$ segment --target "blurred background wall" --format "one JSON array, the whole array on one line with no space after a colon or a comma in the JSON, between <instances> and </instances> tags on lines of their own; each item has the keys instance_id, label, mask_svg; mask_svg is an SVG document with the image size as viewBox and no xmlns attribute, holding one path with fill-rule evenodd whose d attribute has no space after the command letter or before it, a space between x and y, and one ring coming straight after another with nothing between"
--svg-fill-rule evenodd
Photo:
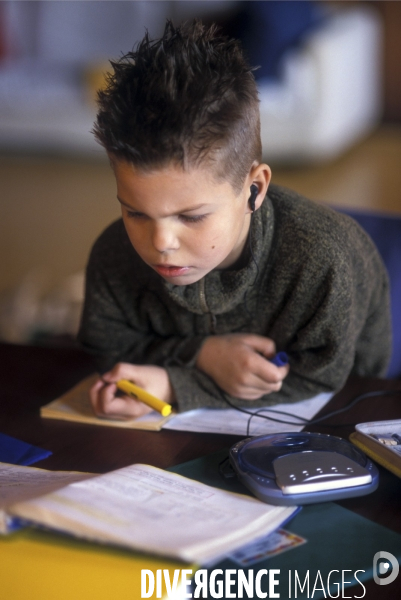
<instances>
[{"instance_id":1,"label":"blurred background wall","mask_svg":"<svg viewBox=\"0 0 401 600\"><path fill-rule=\"evenodd\" d=\"M148 29L152 37L160 35L167 17L175 22L198 17L207 23L217 21L227 34L240 37L252 63L261 67L256 73L260 90L264 155L273 168L273 182L289 186L313 199L340 207L372 209L401 215L401 68L401 2L334 2L150 1L140 2L0 1L0 186L2 214L0 221L0 339L16 342L39 341L43 343L76 331L83 295L83 271L91 245L99 233L119 214L113 178L102 149L96 145L90 132L95 115L95 89L101 84L107 61L129 51Z\"/></svg>"}]
</instances>

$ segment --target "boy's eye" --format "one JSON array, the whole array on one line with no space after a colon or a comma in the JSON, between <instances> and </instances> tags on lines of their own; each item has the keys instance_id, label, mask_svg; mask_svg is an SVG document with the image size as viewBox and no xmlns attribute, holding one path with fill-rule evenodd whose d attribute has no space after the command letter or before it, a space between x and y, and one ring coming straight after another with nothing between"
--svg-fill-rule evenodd
<instances>
[{"instance_id":1,"label":"boy's eye","mask_svg":"<svg viewBox=\"0 0 401 600\"><path fill-rule=\"evenodd\" d=\"M192 216L184 215L180 215L180 219L185 222L190 223L197 223L203 221L206 217L208 215L196 215Z\"/></svg>"},{"instance_id":2,"label":"boy's eye","mask_svg":"<svg viewBox=\"0 0 401 600\"><path fill-rule=\"evenodd\" d=\"M129 218L144 219L145 219L148 217L144 214L139 212L131 211L127 210L126 213Z\"/></svg>"},{"instance_id":3,"label":"boy's eye","mask_svg":"<svg viewBox=\"0 0 401 600\"><path fill-rule=\"evenodd\" d=\"M196 223L200 222L205 219L207 215L196 215L192 216L186 215L183 214L178 216L180 220L186 223ZM127 208L126 213L129 218L139 219L144 220L148 218L144 213L134 211L130 211Z\"/></svg>"}]
</instances>

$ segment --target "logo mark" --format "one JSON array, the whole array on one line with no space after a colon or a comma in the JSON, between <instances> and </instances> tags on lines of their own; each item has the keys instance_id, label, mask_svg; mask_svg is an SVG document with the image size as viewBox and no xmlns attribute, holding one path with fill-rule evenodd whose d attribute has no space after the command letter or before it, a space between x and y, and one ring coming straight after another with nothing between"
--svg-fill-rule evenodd
<instances>
[{"instance_id":1,"label":"logo mark","mask_svg":"<svg viewBox=\"0 0 401 600\"><path fill-rule=\"evenodd\" d=\"M381 585L387 585L391 583L395 580L399 573L399 565L398 561L394 555L388 552L384 551L379 551L374 555L373 562L373 577L376 584ZM383 577L383 576L383 575L389 574Z\"/></svg>"}]
</instances>

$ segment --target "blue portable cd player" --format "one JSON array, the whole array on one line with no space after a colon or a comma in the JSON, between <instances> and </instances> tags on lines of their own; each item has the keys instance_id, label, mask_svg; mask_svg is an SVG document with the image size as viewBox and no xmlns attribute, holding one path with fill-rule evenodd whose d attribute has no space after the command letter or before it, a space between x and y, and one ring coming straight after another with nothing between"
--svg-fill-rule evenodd
<instances>
[{"instance_id":1,"label":"blue portable cd player","mask_svg":"<svg viewBox=\"0 0 401 600\"><path fill-rule=\"evenodd\" d=\"M376 466L356 447L349 442L338 437L317 433L295 432L264 435L248 438L237 443L229 451L229 461L239 480L260 500L275 505L300 505L366 495L374 491L378 485L379 475Z\"/></svg>"}]
</instances>

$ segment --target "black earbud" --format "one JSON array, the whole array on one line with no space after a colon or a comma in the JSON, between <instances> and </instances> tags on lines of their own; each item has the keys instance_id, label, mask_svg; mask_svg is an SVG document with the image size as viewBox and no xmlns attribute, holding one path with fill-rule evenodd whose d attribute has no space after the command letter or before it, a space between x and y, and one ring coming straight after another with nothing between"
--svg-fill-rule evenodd
<instances>
[{"instance_id":1,"label":"black earbud","mask_svg":"<svg viewBox=\"0 0 401 600\"><path fill-rule=\"evenodd\" d=\"M251 192L251 194L248 201L252 212L256 211L255 210L255 206L256 198L259 192L259 191L258 187L254 184L252 184L250 188Z\"/></svg>"}]
</instances>

